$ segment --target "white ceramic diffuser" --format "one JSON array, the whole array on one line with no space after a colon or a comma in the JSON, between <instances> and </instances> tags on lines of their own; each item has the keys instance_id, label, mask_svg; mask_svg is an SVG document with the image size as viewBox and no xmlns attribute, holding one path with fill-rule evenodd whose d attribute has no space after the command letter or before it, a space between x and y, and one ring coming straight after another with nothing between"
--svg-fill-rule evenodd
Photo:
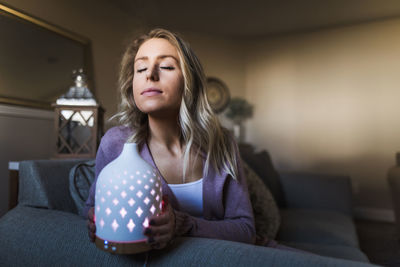
<instances>
[{"instance_id":1,"label":"white ceramic diffuser","mask_svg":"<svg viewBox=\"0 0 400 267\"><path fill-rule=\"evenodd\" d=\"M148 226L150 216L157 214L161 211L162 201L162 196L161 181L155 169L140 157L137 144L133 143L125 143L122 152L118 157L103 168L98 177L96 185L95 202L96 244L98 248L112 253L123 254L127 254L138 253L150 250L150 246L146 242L146 237L143 233L144 227Z\"/></svg>"}]
</instances>

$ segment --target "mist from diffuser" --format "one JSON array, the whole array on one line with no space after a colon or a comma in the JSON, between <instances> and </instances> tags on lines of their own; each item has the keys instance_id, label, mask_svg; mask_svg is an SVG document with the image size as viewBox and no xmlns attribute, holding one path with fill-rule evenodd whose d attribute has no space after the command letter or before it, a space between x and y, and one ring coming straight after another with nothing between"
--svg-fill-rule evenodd
<instances>
[{"instance_id":1,"label":"mist from diffuser","mask_svg":"<svg viewBox=\"0 0 400 267\"><path fill-rule=\"evenodd\" d=\"M155 169L140 157L137 144L133 143L125 143L122 152L118 157L103 168L98 177L96 185L95 201L96 245L101 249L114 253L123 254L138 253L151 249L146 243L146 237L143 233L144 228L148 226L148 218L153 215L158 214L161 210L162 197L161 180L156 169Z\"/></svg>"}]
</instances>

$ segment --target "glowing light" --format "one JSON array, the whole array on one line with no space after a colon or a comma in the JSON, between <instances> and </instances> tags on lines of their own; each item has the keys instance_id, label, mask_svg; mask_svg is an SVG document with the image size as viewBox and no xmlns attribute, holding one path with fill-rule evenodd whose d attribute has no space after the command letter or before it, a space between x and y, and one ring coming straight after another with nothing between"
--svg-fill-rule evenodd
<instances>
[{"instance_id":1,"label":"glowing light","mask_svg":"<svg viewBox=\"0 0 400 267\"><path fill-rule=\"evenodd\" d=\"M121 182L125 185L126 185L127 181L125 179Z\"/></svg>"},{"instance_id":2,"label":"glowing light","mask_svg":"<svg viewBox=\"0 0 400 267\"><path fill-rule=\"evenodd\" d=\"M102 204L103 203L105 202L105 198L103 196L101 199Z\"/></svg>"},{"instance_id":3,"label":"glowing light","mask_svg":"<svg viewBox=\"0 0 400 267\"><path fill-rule=\"evenodd\" d=\"M140 184L143 182L141 180L137 180L137 183Z\"/></svg>"},{"instance_id":4,"label":"glowing light","mask_svg":"<svg viewBox=\"0 0 400 267\"><path fill-rule=\"evenodd\" d=\"M130 219L128 224L127 225L128 228L130 232L132 232L135 226L135 225L132 219Z\"/></svg>"},{"instance_id":5,"label":"glowing light","mask_svg":"<svg viewBox=\"0 0 400 267\"><path fill-rule=\"evenodd\" d=\"M153 215L156 209L153 204L152 207L151 206L150 210Z\"/></svg>"},{"instance_id":6,"label":"glowing light","mask_svg":"<svg viewBox=\"0 0 400 267\"><path fill-rule=\"evenodd\" d=\"M124 198L127 196L127 193L124 191L121 192L121 197Z\"/></svg>"},{"instance_id":7,"label":"glowing light","mask_svg":"<svg viewBox=\"0 0 400 267\"><path fill-rule=\"evenodd\" d=\"M154 183L154 179L151 178L150 181L152 183Z\"/></svg>"},{"instance_id":8,"label":"glowing light","mask_svg":"<svg viewBox=\"0 0 400 267\"><path fill-rule=\"evenodd\" d=\"M135 203L135 202L132 197L128 202L128 204L132 207Z\"/></svg>"},{"instance_id":9,"label":"glowing light","mask_svg":"<svg viewBox=\"0 0 400 267\"><path fill-rule=\"evenodd\" d=\"M159 201L160 198L158 194L156 197L156 201Z\"/></svg>"},{"instance_id":10,"label":"glowing light","mask_svg":"<svg viewBox=\"0 0 400 267\"><path fill-rule=\"evenodd\" d=\"M138 216L139 217L142 215L143 211L140 207L136 210L136 213Z\"/></svg>"},{"instance_id":11,"label":"glowing light","mask_svg":"<svg viewBox=\"0 0 400 267\"><path fill-rule=\"evenodd\" d=\"M120 210L120 213L123 219L126 215L127 213L127 212L124 207Z\"/></svg>"},{"instance_id":12,"label":"glowing light","mask_svg":"<svg viewBox=\"0 0 400 267\"><path fill-rule=\"evenodd\" d=\"M143 223L142 225L146 228L149 227L149 223L148 218L146 218Z\"/></svg>"},{"instance_id":13,"label":"glowing light","mask_svg":"<svg viewBox=\"0 0 400 267\"><path fill-rule=\"evenodd\" d=\"M114 220L111 226L112 226L112 227L114 231L115 233L116 231L119 226L115 218Z\"/></svg>"},{"instance_id":14,"label":"glowing light","mask_svg":"<svg viewBox=\"0 0 400 267\"><path fill-rule=\"evenodd\" d=\"M107 207L105 211L108 216L113 212L108 208Z\"/></svg>"},{"instance_id":15,"label":"glowing light","mask_svg":"<svg viewBox=\"0 0 400 267\"><path fill-rule=\"evenodd\" d=\"M119 202L117 198L116 197L113 201L113 202L115 206L118 205Z\"/></svg>"},{"instance_id":16,"label":"glowing light","mask_svg":"<svg viewBox=\"0 0 400 267\"><path fill-rule=\"evenodd\" d=\"M149 186L147 184L143 187L147 190L149 189Z\"/></svg>"},{"instance_id":17,"label":"glowing light","mask_svg":"<svg viewBox=\"0 0 400 267\"><path fill-rule=\"evenodd\" d=\"M130 179L134 179L134 176L132 175L130 175Z\"/></svg>"},{"instance_id":18,"label":"glowing light","mask_svg":"<svg viewBox=\"0 0 400 267\"><path fill-rule=\"evenodd\" d=\"M111 196L112 192L111 194L111 191L107 191L107 195L110 196Z\"/></svg>"},{"instance_id":19,"label":"glowing light","mask_svg":"<svg viewBox=\"0 0 400 267\"><path fill-rule=\"evenodd\" d=\"M103 228L105 223L103 219L102 220L101 218L100 223L101 228Z\"/></svg>"},{"instance_id":20,"label":"glowing light","mask_svg":"<svg viewBox=\"0 0 400 267\"><path fill-rule=\"evenodd\" d=\"M142 191L138 191L138 193L136 194L140 199L143 195Z\"/></svg>"},{"instance_id":21,"label":"glowing light","mask_svg":"<svg viewBox=\"0 0 400 267\"><path fill-rule=\"evenodd\" d=\"M115 187L114 185L114 189L117 190L120 188L116 185Z\"/></svg>"},{"instance_id":22,"label":"glowing light","mask_svg":"<svg viewBox=\"0 0 400 267\"><path fill-rule=\"evenodd\" d=\"M147 205L149 204L150 200L148 197L146 197L143 202Z\"/></svg>"},{"instance_id":23,"label":"glowing light","mask_svg":"<svg viewBox=\"0 0 400 267\"><path fill-rule=\"evenodd\" d=\"M132 192L135 188L132 184L129 188Z\"/></svg>"},{"instance_id":24,"label":"glowing light","mask_svg":"<svg viewBox=\"0 0 400 267\"><path fill-rule=\"evenodd\" d=\"M140 172L138 171L135 172L137 173L135 174L140 175Z\"/></svg>"},{"instance_id":25,"label":"glowing light","mask_svg":"<svg viewBox=\"0 0 400 267\"><path fill-rule=\"evenodd\" d=\"M100 209L100 206L98 204L97 206L97 210L99 213Z\"/></svg>"},{"instance_id":26,"label":"glowing light","mask_svg":"<svg viewBox=\"0 0 400 267\"><path fill-rule=\"evenodd\" d=\"M143 178L147 178L147 175L145 174L143 174Z\"/></svg>"},{"instance_id":27,"label":"glowing light","mask_svg":"<svg viewBox=\"0 0 400 267\"><path fill-rule=\"evenodd\" d=\"M159 187L159 183L156 183L156 187Z\"/></svg>"}]
</instances>

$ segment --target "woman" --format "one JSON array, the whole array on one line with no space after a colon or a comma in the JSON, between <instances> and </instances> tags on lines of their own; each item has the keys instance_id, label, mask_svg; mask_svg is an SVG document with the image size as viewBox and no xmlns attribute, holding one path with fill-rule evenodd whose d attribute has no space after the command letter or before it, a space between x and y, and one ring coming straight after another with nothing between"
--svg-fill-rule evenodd
<instances>
[{"instance_id":1,"label":"woman","mask_svg":"<svg viewBox=\"0 0 400 267\"><path fill-rule=\"evenodd\" d=\"M255 229L253 215L236 145L213 113L207 101L205 87L205 77L201 64L192 50L178 35L162 29L156 29L130 43L122 59L119 83L121 95L120 111L117 115L121 126L110 129L102 139L96 158L96 178L103 167L119 155L125 142L134 142L139 145L141 157L154 166L162 177L164 200L169 200L162 214L150 218L150 226L143 230L153 248L164 248L175 236L189 236L222 239L254 244L255 238ZM94 214L94 201L95 183L93 183L87 203L89 236L93 242L95 233Z\"/></svg>"}]
</instances>

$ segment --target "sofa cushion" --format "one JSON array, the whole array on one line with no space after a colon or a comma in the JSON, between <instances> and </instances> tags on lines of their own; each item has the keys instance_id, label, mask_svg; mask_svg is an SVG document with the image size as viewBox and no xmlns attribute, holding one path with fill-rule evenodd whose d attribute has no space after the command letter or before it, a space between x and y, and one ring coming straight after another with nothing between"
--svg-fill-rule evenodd
<instances>
[{"instance_id":1,"label":"sofa cushion","mask_svg":"<svg viewBox=\"0 0 400 267\"><path fill-rule=\"evenodd\" d=\"M293 248L296 248L323 256L333 257L338 258L363 262L369 262L368 258L359 248L346 246L342 245L329 245L319 244L303 243L287 242L283 242L283 244Z\"/></svg>"},{"instance_id":2,"label":"sofa cushion","mask_svg":"<svg viewBox=\"0 0 400 267\"><path fill-rule=\"evenodd\" d=\"M261 180L259 176L243 161L243 168L247 183L249 193L254 215L255 220L256 232L256 244L263 244L266 242L266 238L269 239L275 239L280 225L280 217L279 210L275 201L271 193Z\"/></svg>"},{"instance_id":3,"label":"sofa cushion","mask_svg":"<svg viewBox=\"0 0 400 267\"><path fill-rule=\"evenodd\" d=\"M58 160L36 160L22 161L19 166L19 180L18 205L33 206L48 209L53 209L66 211L76 213L76 207L72 198L68 187L69 183L68 173L71 168L83 160L66 160L60 159Z\"/></svg>"},{"instance_id":4,"label":"sofa cushion","mask_svg":"<svg viewBox=\"0 0 400 267\"><path fill-rule=\"evenodd\" d=\"M78 210L78 214L82 216L86 216L86 214L82 214L86 201L89 195L89 191L92 184L95 178L95 160L89 160L91 161L82 162L72 167L69 173L69 187L71 196Z\"/></svg>"},{"instance_id":5,"label":"sofa cushion","mask_svg":"<svg viewBox=\"0 0 400 267\"><path fill-rule=\"evenodd\" d=\"M331 245L339 245L357 247L358 249L358 241L355 227L352 218L340 212L320 210L294 209L283 209L281 212L281 227L278 236L278 240L285 242L307 243Z\"/></svg>"},{"instance_id":6,"label":"sofa cushion","mask_svg":"<svg viewBox=\"0 0 400 267\"><path fill-rule=\"evenodd\" d=\"M281 184L280 183L280 176L273 166L272 161L267 151L263 151L255 153L254 149L251 145L245 144L240 144L239 146L240 154L242 158L254 171L260 177L264 184L268 187L272 194L275 200L279 207L285 206L284 196Z\"/></svg>"}]
</instances>

